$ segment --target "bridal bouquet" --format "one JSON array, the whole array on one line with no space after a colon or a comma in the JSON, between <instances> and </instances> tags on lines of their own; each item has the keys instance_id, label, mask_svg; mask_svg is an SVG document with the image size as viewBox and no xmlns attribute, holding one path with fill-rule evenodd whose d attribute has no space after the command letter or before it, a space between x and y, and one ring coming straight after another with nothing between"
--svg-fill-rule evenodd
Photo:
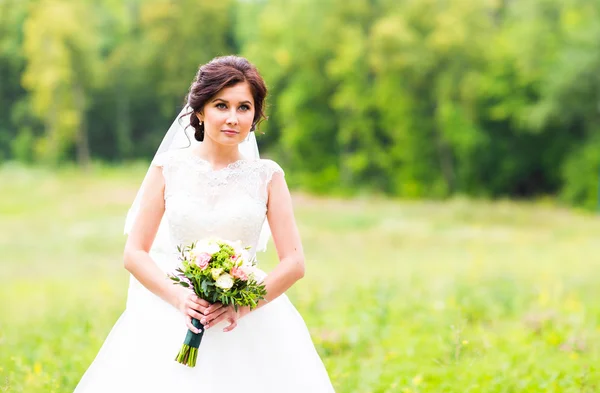
<instances>
[{"instance_id":1,"label":"bridal bouquet","mask_svg":"<svg viewBox=\"0 0 600 393\"><path fill-rule=\"evenodd\" d=\"M219 302L226 306L232 305L237 312L238 307L249 306L251 310L258 305L259 300L265 299L266 291L265 286L257 281L254 273L255 269L255 259L251 258L247 248L242 248L240 241L234 243L219 239L212 238L177 247L181 267L176 270L177 274L168 276L176 284L193 289L198 297L212 303ZM196 363L198 349L204 333L203 325L193 317L192 324L201 331L198 334L188 331L182 347L175 360L192 368Z\"/></svg>"}]
</instances>

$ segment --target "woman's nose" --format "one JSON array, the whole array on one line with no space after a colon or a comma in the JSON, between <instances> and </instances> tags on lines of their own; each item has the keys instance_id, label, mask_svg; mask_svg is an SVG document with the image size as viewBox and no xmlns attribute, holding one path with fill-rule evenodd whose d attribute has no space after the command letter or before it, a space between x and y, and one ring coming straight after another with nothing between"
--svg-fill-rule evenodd
<instances>
[{"instance_id":1,"label":"woman's nose","mask_svg":"<svg viewBox=\"0 0 600 393\"><path fill-rule=\"evenodd\" d=\"M227 124L232 124L237 125L238 123L237 116L235 112L232 112L228 118L227 120Z\"/></svg>"}]
</instances>

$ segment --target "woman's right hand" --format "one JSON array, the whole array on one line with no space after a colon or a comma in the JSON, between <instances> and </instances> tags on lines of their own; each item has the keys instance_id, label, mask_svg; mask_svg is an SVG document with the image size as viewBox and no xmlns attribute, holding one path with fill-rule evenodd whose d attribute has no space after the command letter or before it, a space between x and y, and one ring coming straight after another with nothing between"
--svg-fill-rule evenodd
<instances>
[{"instance_id":1,"label":"woman's right hand","mask_svg":"<svg viewBox=\"0 0 600 393\"><path fill-rule=\"evenodd\" d=\"M199 320L204 326L205 322L203 320L205 315L210 314L224 306L220 303L212 304L205 300L198 298L195 293L188 289L180 287L178 297L178 303L177 308L184 315L188 329L197 334L199 331L192 323L192 318Z\"/></svg>"}]
</instances>

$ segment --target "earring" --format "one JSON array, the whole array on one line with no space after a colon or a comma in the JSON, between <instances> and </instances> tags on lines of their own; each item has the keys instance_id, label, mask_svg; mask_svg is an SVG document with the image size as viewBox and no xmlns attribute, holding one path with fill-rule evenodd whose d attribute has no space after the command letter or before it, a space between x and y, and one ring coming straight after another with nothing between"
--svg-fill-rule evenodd
<instances>
[{"instance_id":1,"label":"earring","mask_svg":"<svg viewBox=\"0 0 600 393\"><path fill-rule=\"evenodd\" d=\"M203 121L199 121L199 125L202 125L203 123Z\"/></svg>"}]
</instances>

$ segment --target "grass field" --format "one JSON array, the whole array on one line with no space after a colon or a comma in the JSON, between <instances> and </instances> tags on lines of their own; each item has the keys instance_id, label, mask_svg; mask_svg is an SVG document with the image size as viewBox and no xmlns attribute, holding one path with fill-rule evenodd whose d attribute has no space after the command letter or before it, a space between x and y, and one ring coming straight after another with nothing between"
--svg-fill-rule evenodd
<instances>
[{"instance_id":1,"label":"grass field","mask_svg":"<svg viewBox=\"0 0 600 393\"><path fill-rule=\"evenodd\" d=\"M297 194L295 204L307 259L307 276L287 293L305 319L338 393L412 392L600 392L600 217L538 204L457 200L441 203L318 199ZM143 175L143 168L97 168L87 176L71 169L56 172L5 166L0 169L0 392L71 392L124 308L128 277L120 259L125 239L122 233L123 217ZM276 263L272 245L260 263L268 268Z\"/></svg>"}]
</instances>

